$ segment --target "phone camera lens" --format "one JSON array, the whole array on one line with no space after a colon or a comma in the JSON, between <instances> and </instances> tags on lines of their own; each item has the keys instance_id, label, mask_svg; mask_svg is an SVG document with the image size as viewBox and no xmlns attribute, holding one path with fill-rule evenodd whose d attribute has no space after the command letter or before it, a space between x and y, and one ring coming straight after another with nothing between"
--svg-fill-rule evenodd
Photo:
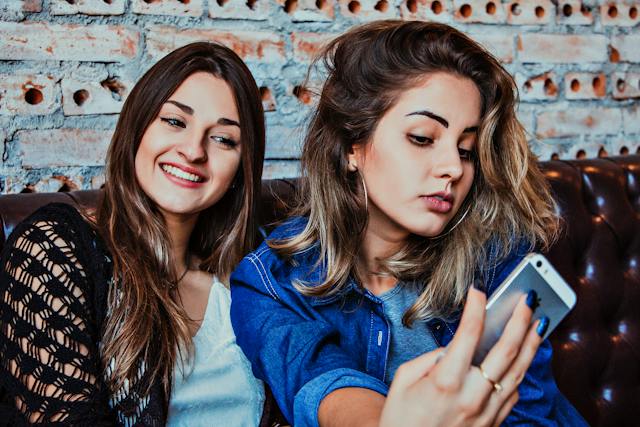
<instances>
[{"instance_id":1,"label":"phone camera lens","mask_svg":"<svg viewBox=\"0 0 640 427\"><path fill-rule=\"evenodd\" d=\"M537 261L536 265L539 269L542 265L542 262L541 261Z\"/></svg>"}]
</instances>

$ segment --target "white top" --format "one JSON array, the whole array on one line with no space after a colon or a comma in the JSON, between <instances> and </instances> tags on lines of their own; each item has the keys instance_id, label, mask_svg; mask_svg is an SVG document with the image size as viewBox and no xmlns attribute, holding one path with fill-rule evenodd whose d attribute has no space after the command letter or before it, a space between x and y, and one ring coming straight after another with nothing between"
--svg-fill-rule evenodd
<instances>
[{"instance_id":1,"label":"white top","mask_svg":"<svg viewBox=\"0 0 640 427\"><path fill-rule=\"evenodd\" d=\"M191 364L185 364L185 377L178 365L174 370L174 383L170 400L167 426L205 426L222 425L230 427L258 426L261 418L265 397L263 383L252 375L250 363L236 342L230 319L230 291L215 277L202 323L193 340L196 356Z\"/></svg>"}]
</instances>

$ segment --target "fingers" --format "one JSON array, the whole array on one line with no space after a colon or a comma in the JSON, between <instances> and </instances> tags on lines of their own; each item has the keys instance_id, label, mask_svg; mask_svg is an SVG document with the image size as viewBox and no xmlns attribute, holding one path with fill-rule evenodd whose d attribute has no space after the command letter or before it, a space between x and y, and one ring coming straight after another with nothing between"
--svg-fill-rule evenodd
<instances>
[{"instance_id":1,"label":"fingers","mask_svg":"<svg viewBox=\"0 0 640 427\"><path fill-rule=\"evenodd\" d=\"M396 370L391 387L404 389L409 387L420 379L427 375L445 353L446 348L442 347L424 354L404 363Z\"/></svg>"},{"instance_id":2,"label":"fingers","mask_svg":"<svg viewBox=\"0 0 640 427\"><path fill-rule=\"evenodd\" d=\"M463 314L459 326L453 339L448 346L447 355L438 363L437 373L443 381L451 381L453 386L459 386L465 377L469 369L474 352L482 333L485 311L486 298L484 293L471 287L468 292Z\"/></svg>"},{"instance_id":3,"label":"fingers","mask_svg":"<svg viewBox=\"0 0 640 427\"><path fill-rule=\"evenodd\" d=\"M504 402L493 422L486 425L491 425L497 427L499 427L509 414L519 399L519 394L516 388L512 393Z\"/></svg>"}]
</instances>

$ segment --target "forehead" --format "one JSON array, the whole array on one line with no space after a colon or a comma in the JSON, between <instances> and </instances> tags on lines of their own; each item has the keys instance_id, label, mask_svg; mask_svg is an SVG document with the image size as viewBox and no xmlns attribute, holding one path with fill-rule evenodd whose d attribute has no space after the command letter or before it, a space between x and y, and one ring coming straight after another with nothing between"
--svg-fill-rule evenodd
<instances>
[{"instance_id":1,"label":"forehead","mask_svg":"<svg viewBox=\"0 0 640 427\"><path fill-rule=\"evenodd\" d=\"M224 80L209 73L203 72L197 72L186 78L169 98L171 100L175 100L191 107L194 111L194 116L203 117L215 117L215 119L222 117L238 121L238 112L233 91L230 85Z\"/></svg>"}]
</instances>

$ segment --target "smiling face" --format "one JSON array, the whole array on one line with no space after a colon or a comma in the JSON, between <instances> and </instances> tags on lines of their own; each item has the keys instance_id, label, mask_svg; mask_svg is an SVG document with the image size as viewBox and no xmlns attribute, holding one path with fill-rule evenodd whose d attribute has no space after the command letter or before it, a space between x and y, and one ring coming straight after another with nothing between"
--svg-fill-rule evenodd
<instances>
[{"instance_id":1,"label":"smiling face","mask_svg":"<svg viewBox=\"0 0 640 427\"><path fill-rule=\"evenodd\" d=\"M395 105L382 116L369 143L354 145L348 159L351 168L356 165L365 182L368 195L369 224L368 229L394 240L405 240L410 233L430 238L440 234L459 209L473 184L475 148L481 111L481 99L479 91L471 80L452 74L439 72L430 75L418 85L401 93Z\"/></svg>"},{"instance_id":2,"label":"smiling face","mask_svg":"<svg viewBox=\"0 0 640 427\"><path fill-rule=\"evenodd\" d=\"M238 169L241 158L241 134L238 113L231 88L225 81L206 72L197 72L188 77L176 90L162 106L157 116L146 129L135 156L135 175L142 189L155 203L165 217L169 214L186 216L195 215L219 201L230 186Z\"/></svg>"}]
</instances>

